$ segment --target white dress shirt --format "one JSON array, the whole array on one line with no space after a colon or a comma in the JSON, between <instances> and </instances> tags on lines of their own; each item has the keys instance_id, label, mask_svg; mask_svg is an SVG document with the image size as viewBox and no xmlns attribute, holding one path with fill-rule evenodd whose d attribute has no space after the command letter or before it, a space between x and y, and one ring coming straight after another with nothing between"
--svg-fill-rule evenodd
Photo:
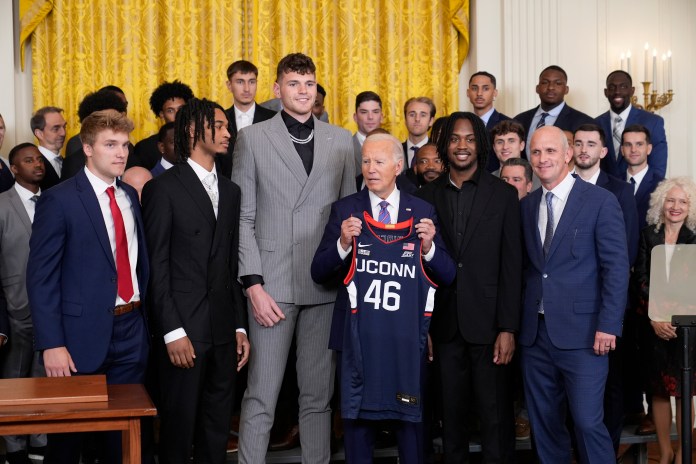
<instances>
[{"instance_id":1,"label":"white dress shirt","mask_svg":"<svg viewBox=\"0 0 696 464\"><path fill-rule=\"evenodd\" d=\"M413 147L420 148L427 143L428 143L429 139L426 135L418 144L414 144L408 139L406 140L407 150L407 165L402 169L404 170L408 169L412 165L413 159L415 155L415 150L414 152Z\"/></svg>"},{"instance_id":2,"label":"white dress shirt","mask_svg":"<svg viewBox=\"0 0 696 464\"><path fill-rule=\"evenodd\" d=\"M168 161L163 157L160 160L160 165L166 170L167 170L174 166L173 164Z\"/></svg>"},{"instance_id":3,"label":"white dress shirt","mask_svg":"<svg viewBox=\"0 0 696 464\"><path fill-rule=\"evenodd\" d=\"M616 159L621 159L622 155L620 151L620 142L618 146L613 137L613 132L615 127L617 118L621 117L622 120L620 128L621 132L625 129L627 120L632 107L633 106L629 104L627 108L619 114L614 113L611 109L609 110L610 116L610 128L611 132L610 135L615 151L615 155Z\"/></svg>"},{"instance_id":4,"label":"white dress shirt","mask_svg":"<svg viewBox=\"0 0 696 464\"><path fill-rule=\"evenodd\" d=\"M395 187L391 194L384 200L369 190L368 193L371 205L371 214L373 218L378 219L381 208L380 204L383 200L388 202L387 210L390 216L390 224L397 224L400 201L400 191ZM340 235L337 242L337 248L339 255L342 260L346 258L352 251L352 244L345 251L341 245ZM431 248L427 254L423 255L423 259L428 263L434 255L435 249L435 244L433 241Z\"/></svg>"},{"instance_id":5,"label":"white dress shirt","mask_svg":"<svg viewBox=\"0 0 696 464\"><path fill-rule=\"evenodd\" d=\"M16 183L15 182L14 187L19 196L32 224L34 219L36 202L31 199L35 196L40 196L41 192L40 188L36 194Z\"/></svg>"},{"instance_id":6,"label":"white dress shirt","mask_svg":"<svg viewBox=\"0 0 696 464\"><path fill-rule=\"evenodd\" d=\"M575 181L575 179L569 172L566 178L553 189L550 191L554 194L553 205L553 220L554 218L553 230L555 231L559 222L567 202L568 197L571 191ZM547 213L546 194L549 190L542 186L542 191L541 200L539 206L539 220L538 227L541 240L543 245L544 238L546 233Z\"/></svg>"},{"instance_id":7,"label":"white dress shirt","mask_svg":"<svg viewBox=\"0 0 696 464\"><path fill-rule=\"evenodd\" d=\"M256 104L252 103L251 107L244 113L235 106L234 107L235 118L237 130L238 131L245 127L252 125L255 113Z\"/></svg>"},{"instance_id":8,"label":"white dress shirt","mask_svg":"<svg viewBox=\"0 0 696 464\"><path fill-rule=\"evenodd\" d=\"M62 157L58 154L51 151L49 149L39 145L38 148L41 154L49 161L59 177L61 177L62 169Z\"/></svg>"},{"instance_id":9,"label":"white dress shirt","mask_svg":"<svg viewBox=\"0 0 696 464\"><path fill-rule=\"evenodd\" d=\"M493 108L492 106L491 109L481 116L480 117L480 118L483 122L485 127L487 125L490 118L495 110L494 106Z\"/></svg>"},{"instance_id":10,"label":"white dress shirt","mask_svg":"<svg viewBox=\"0 0 696 464\"><path fill-rule=\"evenodd\" d=\"M634 196L637 191L641 183L648 171L650 165L646 165L641 171L636 174L632 175L627 171L626 174L626 181L630 183L632 177L635 183L634 186Z\"/></svg>"},{"instance_id":11,"label":"white dress shirt","mask_svg":"<svg viewBox=\"0 0 696 464\"><path fill-rule=\"evenodd\" d=\"M130 301L125 301L117 294L115 305L116 306L140 300L139 288L137 274L136 270L138 261L138 239L135 220L130 199L123 189L119 188L115 180L110 184L108 184L94 174L85 166L84 170L89 181L96 195L104 221L114 259L116 262L116 250L115 229L114 222L111 210L109 197L106 192L107 188L113 186L115 190L115 198L121 212L123 219L128 247L128 255L134 294Z\"/></svg>"}]
</instances>

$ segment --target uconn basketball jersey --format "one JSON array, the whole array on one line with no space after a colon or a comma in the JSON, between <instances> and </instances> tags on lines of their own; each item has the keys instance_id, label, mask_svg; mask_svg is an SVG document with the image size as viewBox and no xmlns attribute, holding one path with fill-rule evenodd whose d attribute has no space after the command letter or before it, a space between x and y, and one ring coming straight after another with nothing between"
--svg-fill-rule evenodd
<instances>
[{"instance_id":1,"label":"uconn basketball jersey","mask_svg":"<svg viewBox=\"0 0 696 464\"><path fill-rule=\"evenodd\" d=\"M422 407L421 388L428 329L432 312L436 285L429 280L424 271L421 259L421 243L413 224L413 218L397 224L381 224L364 211L362 233L353 241L353 259L350 270L344 282L347 287L350 305L345 326L341 382L342 416L347 419L394 419L415 422L421 422Z\"/></svg>"}]
</instances>

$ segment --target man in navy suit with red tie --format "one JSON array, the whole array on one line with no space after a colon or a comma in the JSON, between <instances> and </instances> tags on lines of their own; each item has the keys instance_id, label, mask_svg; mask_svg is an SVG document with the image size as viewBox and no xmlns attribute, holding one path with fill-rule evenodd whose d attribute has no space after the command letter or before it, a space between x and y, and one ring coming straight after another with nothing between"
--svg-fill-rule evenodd
<instances>
[{"instance_id":1,"label":"man in navy suit with red tie","mask_svg":"<svg viewBox=\"0 0 696 464\"><path fill-rule=\"evenodd\" d=\"M27 287L35 334L35 349L41 351L47 377L95 374L105 374L108 384L143 383L149 348L149 338L141 302L145 299L149 270L143 225L137 194L134 189L118 180L124 171L128 156L129 136L134 124L123 114L113 110L92 112L82 123L80 135L87 161L86 167L69 180L43 192L37 204L30 245L27 273ZM80 434L56 434L49 436L46 462L79 463ZM110 433L107 439L107 460L120 463L120 433Z\"/></svg>"}]
</instances>

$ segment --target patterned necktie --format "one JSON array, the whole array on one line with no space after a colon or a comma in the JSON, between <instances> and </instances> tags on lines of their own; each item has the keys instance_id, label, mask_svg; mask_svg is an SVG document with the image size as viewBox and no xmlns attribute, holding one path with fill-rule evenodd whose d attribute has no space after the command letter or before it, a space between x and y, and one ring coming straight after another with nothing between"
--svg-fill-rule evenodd
<instances>
[{"instance_id":1,"label":"patterned necktie","mask_svg":"<svg viewBox=\"0 0 696 464\"><path fill-rule=\"evenodd\" d=\"M217 210L219 201L218 197L218 193L215 191L213 187L216 180L216 175L212 172L206 176L202 181L202 182L215 210Z\"/></svg>"},{"instance_id":2,"label":"patterned necktie","mask_svg":"<svg viewBox=\"0 0 696 464\"><path fill-rule=\"evenodd\" d=\"M553 237L554 231L554 218L552 205L554 196L552 192L548 191L545 196L547 208L547 220L546 225L545 236L543 246L544 257L546 258L550 249Z\"/></svg>"},{"instance_id":3,"label":"patterned necktie","mask_svg":"<svg viewBox=\"0 0 696 464\"><path fill-rule=\"evenodd\" d=\"M550 113L544 112L541 114L541 118L540 120L536 126L536 129L538 129L545 126L546 124L546 117L548 117Z\"/></svg>"},{"instance_id":4,"label":"patterned necktie","mask_svg":"<svg viewBox=\"0 0 696 464\"><path fill-rule=\"evenodd\" d=\"M617 116L612 133L613 137L613 143L615 151L615 159L619 159L620 155L620 151L622 131L622 125L623 119L619 116Z\"/></svg>"},{"instance_id":5,"label":"patterned necktie","mask_svg":"<svg viewBox=\"0 0 696 464\"><path fill-rule=\"evenodd\" d=\"M390 214L387 208L390 204L386 201L383 201L379 203L380 208L381 208L378 215L378 221L381 223L385 224L389 224L391 223L391 219Z\"/></svg>"},{"instance_id":6,"label":"patterned necktie","mask_svg":"<svg viewBox=\"0 0 696 464\"><path fill-rule=\"evenodd\" d=\"M131 269L128 252L128 246L123 217L115 197L115 188L112 186L107 188L106 192L109 197L110 203L110 207L114 223L115 232L116 250L117 286L117 293L127 304L133 296L134 292L131 274Z\"/></svg>"},{"instance_id":7,"label":"patterned necktie","mask_svg":"<svg viewBox=\"0 0 696 464\"><path fill-rule=\"evenodd\" d=\"M29 200L35 203L38 202L39 198L39 195L33 195Z\"/></svg>"}]
</instances>

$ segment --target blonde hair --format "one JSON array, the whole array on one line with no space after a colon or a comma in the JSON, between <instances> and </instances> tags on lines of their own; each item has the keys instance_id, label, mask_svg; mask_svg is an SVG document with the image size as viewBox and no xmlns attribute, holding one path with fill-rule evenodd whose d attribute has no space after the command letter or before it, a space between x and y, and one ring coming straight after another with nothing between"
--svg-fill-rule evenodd
<instances>
[{"instance_id":1,"label":"blonde hair","mask_svg":"<svg viewBox=\"0 0 696 464\"><path fill-rule=\"evenodd\" d=\"M116 133L120 132L128 134L133 131L134 127L133 122L124 114L112 109L97 111L93 112L82 121L80 134L80 138L83 144L90 145L94 144L99 133L105 130L111 130Z\"/></svg>"},{"instance_id":2,"label":"blonde hair","mask_svg":"<svg viewBox=\"0 0 696 464\"><path fill-rule=\"evenodd\" d=\"M664 203L668 192L674 187L678 187L685 192L689 202L689 209L685 224L692 232L696 232L696 184L691 178L683 176L670 179L666 179L660 182L650 197L650 205L647 214L646 220L649 225L654 225L657 232L664 223L663 210Z\"/></svg>"}]
</instances>

